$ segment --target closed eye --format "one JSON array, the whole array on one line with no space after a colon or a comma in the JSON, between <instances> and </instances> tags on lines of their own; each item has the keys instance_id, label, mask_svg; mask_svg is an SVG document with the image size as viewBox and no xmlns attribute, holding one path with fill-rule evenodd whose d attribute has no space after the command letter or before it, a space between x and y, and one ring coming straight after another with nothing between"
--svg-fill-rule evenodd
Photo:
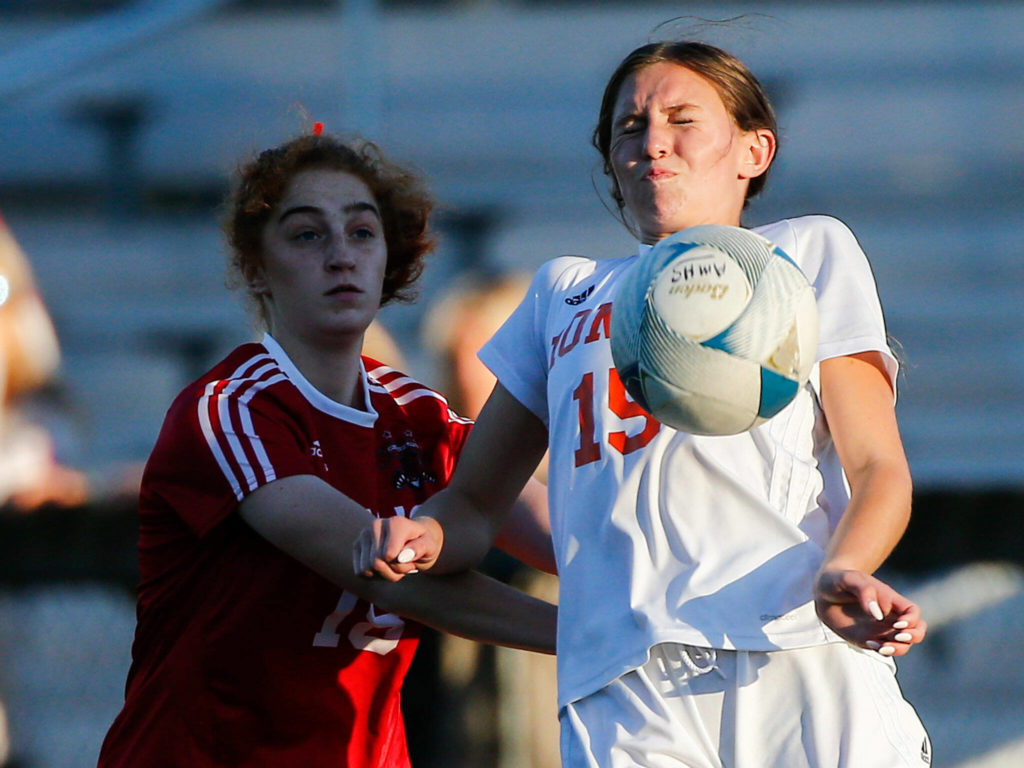
<instances>
[{"instance_id":1,"label":"closed eye","mask_svg":"<svg viewBox=\"0 0 1024 768\"><path fill-rule=\"evenodd\" d=\"M643 130L644 126L644 121L635 117L630 116L621 120L616 124L615 131L616 136L628 135Z\"/></svg>"}]
</instances>

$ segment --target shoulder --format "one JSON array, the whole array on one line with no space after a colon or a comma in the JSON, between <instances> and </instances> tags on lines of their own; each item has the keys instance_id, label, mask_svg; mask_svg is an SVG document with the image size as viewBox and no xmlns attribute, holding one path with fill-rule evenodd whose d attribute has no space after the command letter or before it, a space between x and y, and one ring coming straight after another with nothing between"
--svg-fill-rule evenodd
<instances>
[{"instance_id":1,"label":"shoulder","mask_svg":"<svg viewBox=\"0 0 1024 768\"><path fill-rule=\"evenodd\" d=\"M607 263L587 257L576 255L561 255L546 262L538 270L534 278L533 288L554 292L576 285L592 276Z\"/></svg>"},{"instance_id":2,"label":"shoulder","mask_svg":"<svg viewBox=\"0 0 1024 768\"><path fill-rule=\"evenodd\" d=\"M436 390L399 370L364 355L363 360L367 375L367 385L378 412L386 412L386 406L394 407L417 420L469 425L473 422L456 414L450 407L446 397Z\"/></svg>"},{"instance_id":3,"label":"shoulder","mask_svg":"<svg viewBox=\"0 0 1024 768\"><path fill-rule=\"evenodd\" d=\"M865 255L852 230L842 221L832 216L824 215L807 215L778 221L756 227L752 230L768 239L780 248L796 262L812 282L832 262L865 261Z\"/></svg>"},{"instance_id":4,"label":"shoulder","mask_svg":"<svg viewBox=\"0 0 1024 768\"><path fill-rule=\"evenodd\" d=\"M260 392L289 381L288 377L265 347L258 343L247 343L236 348L221 361L186 387L179 395L174 405L178 407L202 398L252 399Z\"/></svg>"},{"instance_id":5,"label":"shoulder","mask_svg":"<svg viewBox=\"0 0 1024 768\"><path fill-rule=\"evenodd\" d=\"M144 481L147 488L157 484L166 492L167 488L208 487L210 472L216 474L216 467L224 468L234 437L252 434L249 405L261 392L286 378L262 345L252 343L239 346L208 371L185 387L169 407L147 464Z\"/></svg>"},{"instance_id":6,"label":"shoulder","mask_svg":"<svg viewBox=\"0 0 1024 768\"><path fill-rule=\"evenodd\" d=\"M835 247L859 247L852 231L844 222L832 216L826 215L808 215L800 217L784 219L753 228L754 232L760 234L786 250L787 243L793 251L816 247L830 246Z\"/></svg>"},{"instance_id":7,"label":"shoulder","mask_svg":"<svg viewBox=\"0 0 1024 768\"><path fill-rule=\"evenodd\" d=\"M534 300L543 305L544 300L563 299L569 305L579 304L586 300L596 287L604 283L607 277L619 271L634 260L635 256L612 259L594 259L581 256L565 255L553 259L542 265L535 276L531 290Z\"/></svg>"},{"instance_id":8,"label":"shoulder","mask_svg":"<svg viewBox=\"0 0 1024 768\"><path fill-rule=\"evenodd\" d=\"M218 363L183 389L168 409L158 444L178 445L182 439L191 439L195 435L202 435L206 441L214 440L216 435L230 430L233 423L252 407L267 408L274 413L287 409L283 403L291 399L287 392L297 393L286 374L263 346L257 342L239 346Z\"/></svg>"}]
</instances>

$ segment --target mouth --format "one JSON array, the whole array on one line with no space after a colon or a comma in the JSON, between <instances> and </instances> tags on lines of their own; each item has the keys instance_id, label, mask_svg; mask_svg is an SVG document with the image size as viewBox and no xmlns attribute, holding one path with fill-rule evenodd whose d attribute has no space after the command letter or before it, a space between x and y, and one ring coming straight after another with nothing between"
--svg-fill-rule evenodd
<instances>
[{"instance_id":1,"label":"mouth","mask_svg":"<svg viewBox=\"0 0 1024 768\"><path fill-rule=\"evenodd\" d=\"M660 168L650 168L644 173L643 177L645 180L654 182L666 180L674 177L676 173L669 170Z\"/></svg>"},{"instance_id":2,"label":"mouth","mask_svg":"<svg viewBox=\"0 0 1024 768\"><path fill-rule=\"evenodd\" d=\"M324 295L329 297L333 296L337 296L361 294L363 291L355 286L348 284L343 284L334 287L324 293Z\"/></svg>"}]
</instances>

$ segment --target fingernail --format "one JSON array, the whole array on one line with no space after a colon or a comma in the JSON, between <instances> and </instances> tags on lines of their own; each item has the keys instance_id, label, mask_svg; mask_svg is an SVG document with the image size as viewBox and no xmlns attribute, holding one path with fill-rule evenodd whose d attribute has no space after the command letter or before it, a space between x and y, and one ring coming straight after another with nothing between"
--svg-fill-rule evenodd
<instances>
[{"instance_id":1,"label":"fingernail","mask_svg":"<svg viewBox=\"0 0 1024 768\"><path fill-rule=\"evenodd\" d=\"M893 628L898 630L907 628L909 626L909 622L904 620L899 621L893 623Z\"/></svg>"},{"instance_id":2,"label":"fingernail","mask_svg":"<svg viewBox=\"0 0 1024 768\"><path fill-rule=\"evenodd\" d=\"M887 657L895 654L896 650L893 646L882 646L878 651L879 654Z\"/></svg>"},{"instance_id":3,"label":"fingernail","mask_svg":"<svg viewBox=\"0 0 1024 768\"><path fill-rule=\"evenodd\" d=\"M898 642L910 642L913 638L911 633L904 632L895 635L894 640Z\"/></svg>"},{"instance_id":4,"label":"fingernail","mask_svg":"<svg viewBox=\"0 0 1024 768\"><path fill-rule=\"evenodd\" d=\"M416 555L414 550L410 548L402 549L397 558L397 563L407 563L412 561L415 559Z\"/></svg>"},{"instance_id":5,"label":"fingernail","mask_svg":"<svg viewBox=\"0 0 1024 768\"><path fill-rule=\"evenodd\" d=\"M418 569L412 569L406 573L409 575L420 573Z\"/></svg>"},{"instance_id":6,"label":"fingernail","mask_svg":"<svg viewBox=\"0 0 1024 768\"><path fill-rule=\"evenodd\" d=\"M868 648L873 650L877 650L881 647L880 643L870 640L866 640L865 644Z\"/></svg>"},{"instance_id":7,"label":"fingernail","mask_svg":"<svg viewBox=\"0 0 1024 768\"><path fill-rule=\"evenodd\" d=\"M869 612L874 618L879 621L883 620L884 616L881 609L879 605L876 601L872 601L868 603Z\"/></svg>"}]
</instances>

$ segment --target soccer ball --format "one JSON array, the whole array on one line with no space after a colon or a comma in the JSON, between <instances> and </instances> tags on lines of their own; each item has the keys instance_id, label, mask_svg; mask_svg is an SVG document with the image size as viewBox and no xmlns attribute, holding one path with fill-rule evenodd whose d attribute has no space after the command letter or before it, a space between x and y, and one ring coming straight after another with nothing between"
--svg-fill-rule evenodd
<instances>
[{"instance_id":1,"label":"soccer ball","mask_svg":"<svg viewBox=\"0 0 1024 768\"><path fill-rule=\"evenodd\" d=\"M685 229L661 241L626 271L614 297L610 333L611 349L617 372L630 395L657 420L678 430L699 435L733 435L765 422L789 404L808 378L816 355L818 321L814 290L791 258L767 239L739 227L707 225Z\"/></svg>"}]
</instances>

